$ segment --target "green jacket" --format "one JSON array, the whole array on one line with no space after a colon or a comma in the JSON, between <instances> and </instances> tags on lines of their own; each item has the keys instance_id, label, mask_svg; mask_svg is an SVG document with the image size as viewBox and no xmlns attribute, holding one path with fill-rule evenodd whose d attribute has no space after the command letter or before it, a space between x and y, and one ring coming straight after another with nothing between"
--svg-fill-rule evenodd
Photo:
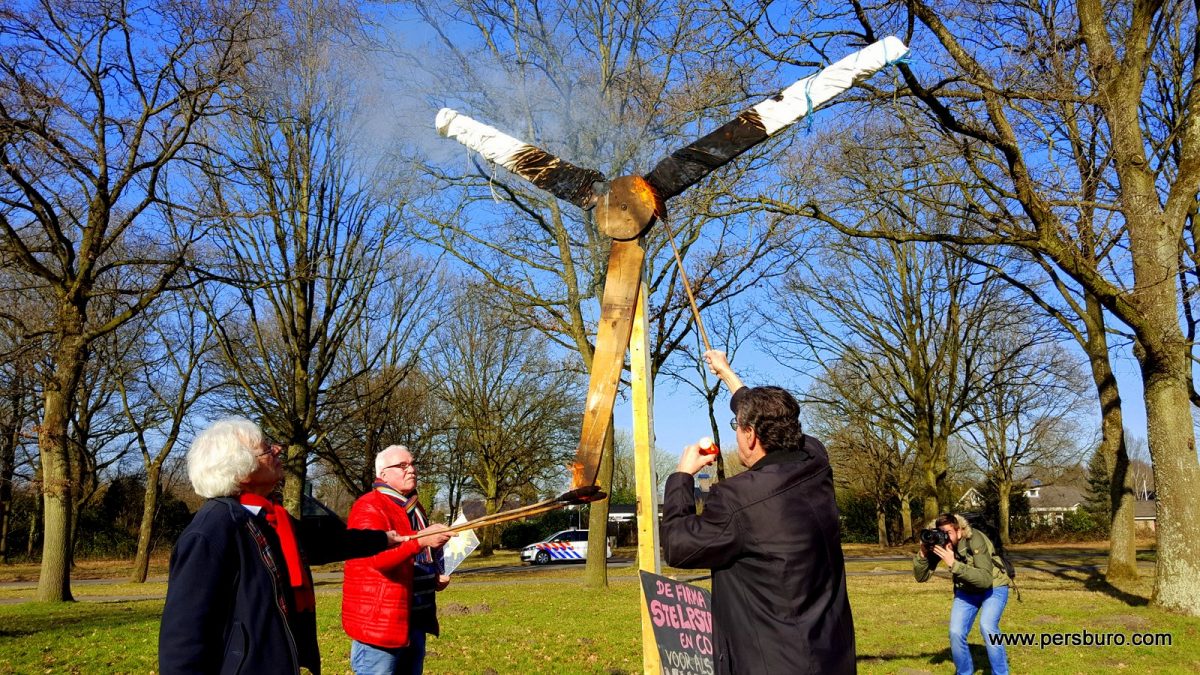
<instances>
[{"instance_id":1,"label":"green jacket","mask_svg":"<svg viewBox=\"0 0 1200 675\"><path fill-rule=\"evenodd\" d=\"M1010 585L1010 581L991 541L981 531L973 530L970 538L960 538L955 548L956 561L950 571L955 589L970 593L986 592L992 588ZM932 555L928 559L918 551L914 557L913 563L915 580L922 583L928 580L941 559Z\"/></svg>"}]
</instances>

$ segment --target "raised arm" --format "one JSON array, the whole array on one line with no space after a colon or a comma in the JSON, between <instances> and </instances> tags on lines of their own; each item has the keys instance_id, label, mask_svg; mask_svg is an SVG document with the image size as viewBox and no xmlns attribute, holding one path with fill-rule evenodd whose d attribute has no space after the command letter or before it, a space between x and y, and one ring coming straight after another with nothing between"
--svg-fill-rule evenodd
<instances>
[{"instance_id":1,"label":"raised arm","mask_svg":"<svg viewBox=\"0 0 1200 675\"><path fill-rule=\"evenodd\" d=\"M705 352L705 359L711 372L716 375L724 382L731 394L735 393L744 386L737 374L732 370L725 352L716 349Z\"/></svg>"}]
</instances>

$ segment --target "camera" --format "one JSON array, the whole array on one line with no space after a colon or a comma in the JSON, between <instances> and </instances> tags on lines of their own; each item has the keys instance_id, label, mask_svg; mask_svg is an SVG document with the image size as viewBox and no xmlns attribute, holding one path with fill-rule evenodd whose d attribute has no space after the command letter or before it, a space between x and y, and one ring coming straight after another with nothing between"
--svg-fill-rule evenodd
<instances>
[{"instance_id":1,"label":"camera","mask_svg":"<svg viewBox=\"0 0 1200 675\"><path fill-rule=\"evenodd\" d=\"M947 533L939 529L933 528L927 528L920 531L919 535L922 542L930 548L940 545L945 547L949 545L949 537Z\"/></svg>"}]
</instances>

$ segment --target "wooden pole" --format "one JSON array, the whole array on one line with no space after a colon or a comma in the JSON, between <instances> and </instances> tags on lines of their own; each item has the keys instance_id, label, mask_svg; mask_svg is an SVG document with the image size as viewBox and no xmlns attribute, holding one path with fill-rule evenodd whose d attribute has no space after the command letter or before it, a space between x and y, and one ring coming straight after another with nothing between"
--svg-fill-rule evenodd
<instances>
[{"instance_id":1,"label":"wooden pole","mask_svg":"<svg viewBox=\"0 0 1200 675\"><path fill-rule=\"evenodd\" d=\"M713 350L703 324L693 292L679 251L674 240L674 236L665 216L660 219L666 233L671 246L680 276L681 281L686 293L691 308L698 332L707 351Z\"/></svg>"},{"instance_id":2,"label":"wooden pole","mask_svg":"<svg viewBox=\"0 0 1200 675\"><path fill-rule=\"evenodd\" d=\"M648 290L643 273L640 283L629 347L630 355L635 471L635 487L637 496L638 558L639 570L660 574L658 523L658 498L652 458L654 445L653 416L653 393L648 336L647 300ZM659 675L661 671L660 660L644 596L640 591L643 663L644 671L647 675Z\"/></svg>"}]
</instances>

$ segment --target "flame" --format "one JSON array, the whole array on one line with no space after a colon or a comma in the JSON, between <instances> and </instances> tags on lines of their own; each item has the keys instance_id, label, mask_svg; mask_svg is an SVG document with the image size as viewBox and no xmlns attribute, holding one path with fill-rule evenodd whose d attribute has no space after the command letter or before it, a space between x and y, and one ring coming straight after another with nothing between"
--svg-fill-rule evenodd
<instances>
[{"instance_id":1,"label":"flame","mask_svg":"<svg viewBox=\"0 0 1200 675\"><path fill-rule=\"evenodd\" d=\"M649 204L653 204L654 210L654 215L661 220L665 219L665 205L664 201L661 197L654 189L652 185L641 176L635 176L631 190L643 203Z\"/></svg>"},{"instance_id":2,"label":"flame","mask_svg":"<svg viewBox=\"0 0 1200 675\"><path fill-rule=\"evenodd\" d=\"M589 484L585 479L583 474L585 468L583 464L576 462L571 465L572 479L571 488L574 489L582 487Z\"/></svg>"}]
</instances>

